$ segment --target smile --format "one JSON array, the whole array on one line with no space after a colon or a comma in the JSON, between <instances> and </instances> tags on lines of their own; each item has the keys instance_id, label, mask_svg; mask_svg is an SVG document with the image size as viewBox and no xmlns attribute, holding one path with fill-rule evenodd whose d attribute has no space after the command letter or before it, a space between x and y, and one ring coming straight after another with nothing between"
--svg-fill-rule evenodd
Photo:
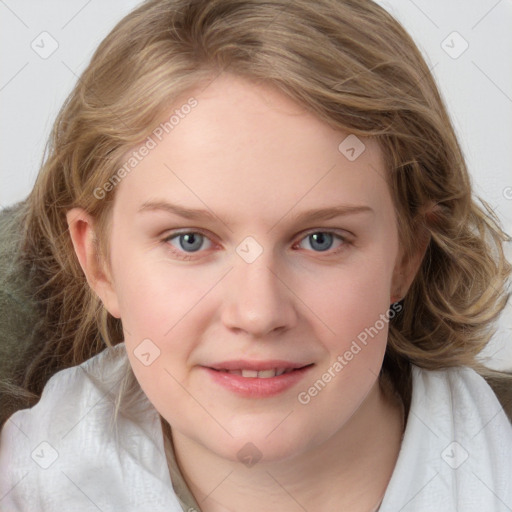
<instances>
[{"instance_id":1,"label":"smile","mask_svg":"<svg viewBox=\"0 0 512 512\"><path fill-rule=\"evenodd\" d=\"M300 366L296 368L284 367L267 368L263 370L249 369L244 368L240 369L230 369L202 367L214 384L231 392L242 397L249 398L264 398L277 395L297 385L312 368L315 364L311 364L304 366Z\"/></svg>"},{"instance_id":2,"label":"smile","mask_svg":"<svg viewBox=\"0 0 512 512\"><path fill-rule=\"evenodd\" d=\"M292 368L287 369L283 368L277 368L273 369L259 371L246 369L238 370L217 370L219 371L229 373L235 375L239 375L246 378L270 378L282 375L283 374L292 372L295 370Z\"/></svg>"}]
</instances>

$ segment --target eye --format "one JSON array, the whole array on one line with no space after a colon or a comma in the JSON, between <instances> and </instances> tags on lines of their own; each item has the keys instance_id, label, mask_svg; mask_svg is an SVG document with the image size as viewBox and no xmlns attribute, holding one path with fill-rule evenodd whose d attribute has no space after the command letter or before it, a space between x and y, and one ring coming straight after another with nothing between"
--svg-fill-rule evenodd
<instances>
[{"instance_id":1,"label":"eye","mask_svg":"<svg viewBox=\"0 0 512 512\"><path fill-rule=\"evenodd\" d=\"M203 234L195 231L186 232L176 233L168 237L163 241L167 242L180 253L193 253L203 249L208 249L212 247L212 243L210 239Z\"/></svg>"},{"instance_id":2,"label":"eye","mask_svg":"<svg viewBox=\"0 0 512 512\"><path fill-rule=\"evenodd\" d=\"M347 242L344 237L335 233L324 231L315 231L317 232L312 232L305 236L299 243L299 247L312 250L316 252L324 252L333 248L337 240L338 243L334 249L336 249L346 244Z\"/></svg>"}]
</instances>

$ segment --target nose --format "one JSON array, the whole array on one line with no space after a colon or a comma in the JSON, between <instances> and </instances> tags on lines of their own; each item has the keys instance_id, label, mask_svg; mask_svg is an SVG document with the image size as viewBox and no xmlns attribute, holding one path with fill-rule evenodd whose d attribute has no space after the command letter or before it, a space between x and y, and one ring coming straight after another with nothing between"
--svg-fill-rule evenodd
<instances>
[{"instance_id":1,"label":"nose","mask_svg":"<svg viewBox=\"0 0 512 512\"><path fill-rule=\"evenodd\" d=\"M263 255L250 264L241 259L237 260L229 277L229 283L225 283L226 286L222 308L221 318L224 325L231 330L240 331L255 337L262 337L275 333L285 331L295 326L297 321L297 311L293 293L287 285L285 276L280 273L272 263L271 258Z\"/></svg>"}]
</instances>

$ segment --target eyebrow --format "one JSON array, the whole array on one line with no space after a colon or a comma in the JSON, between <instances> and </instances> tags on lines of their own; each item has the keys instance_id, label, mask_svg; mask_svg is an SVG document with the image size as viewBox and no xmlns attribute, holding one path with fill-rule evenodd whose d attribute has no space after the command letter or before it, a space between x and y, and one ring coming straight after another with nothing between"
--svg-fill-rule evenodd
<instances>
[{"instance_id":1,"label":"eyebrow","mask_svg":"<svg viewBox=\"0 0 512 512\"><path fill-rule=\"evenodd\" d=\"M195 209L187 208L161 200L156 200L154 201L146 201L139 207L138 212L139 213L151 211L163 211L193 220L200 220L204 218L214 219L215 215L211 211L204 209Z\"/></svg>"},{"instance_id":2,"label":"eyebrow","mask_svg":"<svg viewBox=\"0 0 512 512\"><path fill-rule=\"evenodd\" d=\"M375 214L374 210L368 206L364 205L341 205L329 207L312 209L292 216L293 222L300 223L306 221L310 221L327 220L341 216L362 213L370 213ZM138 210L138 213L153 211L162 211L177 215L190 220L201 220L206 218L212 220L219 218L208 209L196 209L188 208L161 200L147 201L142 204ZM289 212L282 217L287 217Z\"/></svg>"}]
</instances>

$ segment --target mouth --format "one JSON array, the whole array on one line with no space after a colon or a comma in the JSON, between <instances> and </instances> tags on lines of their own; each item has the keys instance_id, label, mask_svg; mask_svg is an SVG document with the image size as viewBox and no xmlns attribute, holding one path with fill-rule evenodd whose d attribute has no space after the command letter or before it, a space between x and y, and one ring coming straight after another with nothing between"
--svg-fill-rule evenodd
<instances>
[{"instance_id":1,"label":"mouth","mask_svg":"<svg viewBox=\"0 0 512 512\"><path fill-rule=\"evenodd\" d=\"M283 361L249 362L245 361L230 361L203 368L213 383L239 396L246 398L265 398L277 395L298 385L315 364L313 363L306 364Z\"/></svg>"},{"instance_id":2,"label":"mouth","mask_svg":"<svg viewBox=\"0 0 512 512\"><path fill-rule=\"evenodd\" d=\"M261 379L278 377L284 374L288 374L308 367L313 365L312 364L302 366L297 368L289 368L291 367L283 368L273 368L259 371L250 369L236 369L234 370L211 368L215 371L223 373L227 373L247 378L261 378Z\"/></svg>"}]
</instances>

